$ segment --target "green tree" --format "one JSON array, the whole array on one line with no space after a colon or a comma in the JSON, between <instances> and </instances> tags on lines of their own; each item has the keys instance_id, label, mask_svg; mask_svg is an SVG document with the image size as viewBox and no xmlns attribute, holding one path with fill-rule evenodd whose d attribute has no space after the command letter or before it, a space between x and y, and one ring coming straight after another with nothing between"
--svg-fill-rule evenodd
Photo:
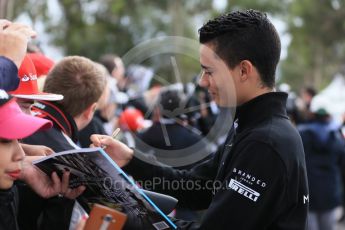
<instances>
[{"instance_id":1,"label":"green tree","mask_svg":"<svg viewBox=\"0 0 345 230\"><path fill-rule=\"evenodd\" d=\"M289 33L291 34L292 40L288 50L288 56L282 65L282 80L291 84L295 90L304 85L308 85L313 86L319 89L327 85L335 73L339 71L341 66L345 60L345 39L344 35L345 27L345 9L344 0L293 0L289 6L288 23Z\"/></svg>"},{"instance_id":2,"label":"green tree","mask_svg":"<svg viewBox=\"0 0 345 230\"><path fill-rule=\"evenodd\" d=\"M66 55L82 55L97 60L100 55L107 53L115 53L121 56L131 49L138 43L154 37L167 35L172 36L183 36L191 38L196 38L196 34L193 21L194 17L202 15L211 8L211 1L204 1L201 3L196 0L192 0L185 3L181 1L164 1L146 0L145 2L137 0L106 0L102 1L82 0L58 0L64 15L59 22L54 24L50 23L47 27L49 33L53 35L55 43L64 49ZM146 64L153 66L160 66L157 70L160 75L167 76L173 80L172 72L169 68L170 62L169 58L166 56L149 60ZM186 70L182 77L190 78L200 67L187 58L178 56L177 58L181 68Z\"/></svg>"},{"instance_id":3,"label":"green tree","mask_svg":"<svg viewBox=\"0 0 345 230\"><path fill-rule=\"evenodd\" d=\"M281 81L289 83L295 90L304 84L320 88L327 84L345 61L345 41L344 37L345 25L345 13L344 0L284 0L280 1L272 0L229 0L223 10L215 9L213 0L200 1L196 0L184 1L180 0L166 1L147 0L143 1L137 0L57 0L63 16L58 21L48 14L48 7L51 1L37 0L20 1L10 0L0 0L0 16L10 19L14 19L24 12L31 18L34 25L39 21L43 21L47 31L51 36L54 43L63 49L65 55L82 55L97 60L100 55L106 53L115 53L121 56L137 44L148 39L166 35L182 36L197 39L197 33L196 22L200 23L221 13L239 9L256 9L267 12L271 16L279 18L287 23L287 31L292 37L286 60L282 60L280 68ZM169 79L173 79L169 55L165 55L145 61L145 64L153 66L160 75L168 76ZM195 61L179 55L177 61L179 67L185 71L181 77L188 79L199 71L199 67Z\"/></svg>"}]
</instances>

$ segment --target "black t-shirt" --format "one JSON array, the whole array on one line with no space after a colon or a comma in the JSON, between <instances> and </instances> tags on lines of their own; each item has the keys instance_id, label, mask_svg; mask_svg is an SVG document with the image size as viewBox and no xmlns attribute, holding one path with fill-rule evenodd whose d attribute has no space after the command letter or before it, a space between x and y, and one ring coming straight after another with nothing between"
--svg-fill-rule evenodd
<instances>
[{"instance_id":1,"label":"black t-shirt","mask_svg":"<svg viewBox=\"0 0 345 230\"><path fill-rule=\"evenodd\" d=\"M287 95L283 93L267 93L252 100L237 108L236 114L238 123L237 127L233 129L223 147L215 154L214 158L189 170L174 170L170 168L150 165L134 158L125 169L137 179L144 180L150 180L154 177L164 178L165 182L160 185L156 183L154 189L158 192L164 192L178 198L180 206L195 209L207 209L201 223L196 223L176 220L176 224L182 229L276 229L306 229L306 223L309 199L304 152L300 136L287 117L285 107ZM182 186L177 190L167 188L167 181L178 181L182 184L192 180L196 186L192 189ZM142 169L140 173L136 173L138 168Z\"/></svg>"}]
</instances>

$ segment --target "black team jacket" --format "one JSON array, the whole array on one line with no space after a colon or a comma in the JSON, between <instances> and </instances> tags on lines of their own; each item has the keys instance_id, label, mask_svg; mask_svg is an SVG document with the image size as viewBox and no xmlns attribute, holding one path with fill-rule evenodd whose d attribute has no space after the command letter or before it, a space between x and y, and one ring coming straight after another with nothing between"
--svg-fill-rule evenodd
<instances>
[{"instance_id":1,"label":"black team jacket","mask_svg":"<svg viewBox=\"0 0 345 230\"><path fill-rule=\"evenodd\" d=\"M74 200L70 200L65 198L61 198L57 197L48 199L44 199L35 194L29 187L24 184L19 184L18 187L20 201L18 221L20 229L25 230L43 230L47 229L52 230L58 230L69 229L69 226L73 208ZM33 110L37 116L53 121L53 128L44 131L40 131L23 140L24 143L36 145L44 145L52 148L54 152L58 152L78 148L75 143L78 141L78 131L74 119L57 104L53 102L41 101L35 104Z\"/></svg>"},{"instance_id":2,"label":"black team jacket","mask_svg":"<svg viewBox=\"0 0 345 230\"><path fill-rule=\"evenodd\" d=\"M236 114L237 122L233 127L223 147L208 161L196 166L190 170L178 170L166 167L152 165L144 162L135 157L124 169L136 179L143 181L152 179L151 189L177 197L180 206L193 209L207 209L200 223L196 223L179 220L174 220L181 229L214 229L259 230L263 229L278 230L301 230L306 229L309 198L304 152L300 136L289 120L286 111L286 104L287 94L272 92L257 97L237 108ZM176 181L179 181L180 185L176 190ZM175 186L170 186L172 181Z\"/></svg>"},{"instance_id":3,"label":"black team jacket","mask_svg":"<svg viewBox=\"0 0 345 230\"><path fill-rule=\"evenodd\" d=\"M17 224L18 204L18 196L17 189L15 185L13 185L11 189L5 190L0 190L0 229L3 230L19 230L18 223Z\"/></svg>"}]
</instances>

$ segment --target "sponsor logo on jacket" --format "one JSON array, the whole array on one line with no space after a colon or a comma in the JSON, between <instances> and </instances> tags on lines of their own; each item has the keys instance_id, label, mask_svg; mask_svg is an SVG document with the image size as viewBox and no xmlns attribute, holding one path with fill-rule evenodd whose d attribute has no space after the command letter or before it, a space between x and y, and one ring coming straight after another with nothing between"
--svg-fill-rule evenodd
<instances>
[{"instance_id":1,"label":"sponsor logo on jacket","mask_svg":"<svg viewBox=\"0 0 345 230\"><path fill-rule=\"evenodd\" d=\"M258 178L251 174L242 170L235 168L234 167L233 172L236 176L239 176L241 182L245 182L246 184L253 185L255 184L261 186L263 188L265 188L267 185L267 183Z\"/></svg>"},{"instance_id":2,"label":"sponsor logo on jacket","mask_svg":"<svg viewBox=\"0 0 345 230\"><path fill-rule=\"evenodd\" d=\"M254 202L256 202L260 196L260 193L259 193L248 187L237 181L233 179L232 178L229 184L229 188L234 191Z\"/></svg>"}]
</instances>

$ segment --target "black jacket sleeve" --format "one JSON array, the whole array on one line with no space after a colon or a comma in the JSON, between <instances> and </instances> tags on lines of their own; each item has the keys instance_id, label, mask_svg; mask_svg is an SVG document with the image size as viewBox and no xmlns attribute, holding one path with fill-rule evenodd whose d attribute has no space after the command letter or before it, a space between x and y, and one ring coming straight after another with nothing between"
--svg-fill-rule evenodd
<instances>
[{"instance_id":1,"label":"black jacket sleeve","mask_svg":"<svg viewBox=\"0 0 345 230\"><path fill-rule=\"evenodd\" d=\"M285 209L283 200L287 198L286 188L287 180L286 169L283 162L275 151L268 145L263 143L252 141L237 153L239 157L234 156L234 162L231 163L231 167L226 169L227 173L220 190L215 195L201 223L201 229L268 229L275 220L281 214L280 211Z\"/></svg>"},{"instance_id":2,"label":"black jacket sleeve","mask_svg":"<svg viewBox=\"0 0 345 230\"><path fill-rule=\"evenodd\" d=\"M147 163L156 161L152 156L139 153L135 150L135 155L140 154L140 159L135 156L132 160L124 169L127 172L145 189L161 193L167 194L176 198L179 200L178 205L180 207L186 207L194 210L207 208L211 201L212 197L213 181L217 171L220 152L215 153L212 158L195 166L189 170L180 170L164 166L159 166L157 162L153 164Z\"/></svg>"}]
</instances>

